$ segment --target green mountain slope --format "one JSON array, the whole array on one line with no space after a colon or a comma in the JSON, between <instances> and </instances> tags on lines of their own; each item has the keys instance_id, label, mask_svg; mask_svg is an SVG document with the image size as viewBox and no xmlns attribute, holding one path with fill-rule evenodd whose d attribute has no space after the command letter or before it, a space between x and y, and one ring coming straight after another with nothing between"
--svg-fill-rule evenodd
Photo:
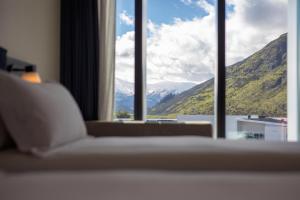
<instances>
[{"instance_id":1,"label":"green mountain slope","mask_svg":"<svg viewBox=\"0 0 300 200\"><path fill-rule=\"evenodd\" d=\"M255 115L278 116L286 116L287 104L287 34L283 34L277 39L271 42L262 49L242 61L226 68L226 109L228 115ZM150 115L163 115L186 114L213 114L213 94L214 80L211 79L186 91L165 100L164 99L150 110Z\"/></svg>"}]
</instances>

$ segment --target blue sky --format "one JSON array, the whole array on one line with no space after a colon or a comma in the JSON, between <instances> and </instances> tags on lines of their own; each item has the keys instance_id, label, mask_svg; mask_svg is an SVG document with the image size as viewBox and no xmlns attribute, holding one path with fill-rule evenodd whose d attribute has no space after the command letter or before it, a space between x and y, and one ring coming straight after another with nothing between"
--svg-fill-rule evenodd
<instances>
[{"instance_id":1,"label":"blue sky","mask_svg":"<svg viewBox=\"0 0 300 200\"><path fill-rule=\"evenodd\" d=\"M167 24L171 24L174 22L174 18L179 18L182 20L192 20L190 19L206 16L208 13L203 9L198 6L191 0L192 3L188 5L183 2L185 0L148 0L147 3L148 3L147 7L148 11L147 15L149 20L150 20L155 24L159 25L163 23ZM134 17L134 0L117 0L117 7L116 11L117 19L117 35L120 36L125 33L134 29L134 26L123 24L120 19L120 14L125 11L129 16ZM227 5L227 11L233 12L234 6L232 5ZM208 0L207 2L213 5L215 4L215 0Z\"/></svg>"},{"instance_id":2,"label":"blue sky","mask_svg":"<svg viewBox=\"0 0 300 200\"><path fill-rule=\"evenodd\" d=\"M181 0L148 0L148 19L154 23L158 25L163 24L161 23L170 24L174 22L174 18L179 18L183 20L190 20L197 17L202 17L208 14L198 6L194 4L188 5L184 4ZM125 33L134 29L134 26L130 26L122 23L119 16L124 10L130 16L134 17L134 0L117 0L117 35L119 36ZM209 3L213 4L215 0L210 0Z\"/></svg>"},{"instance_id":3,"label":"blue sky","mask_svg":"<svg viewBox=\"0 0 300 200\"><path fill-rule=\"evenodd\" d=\"M190 82L198 83L206 80L212 76L214 72L216 50L215 39L215 0L148 0L148 20L153 23L148 23L147 51L147 78L149 82L154 83L161 81ZM260 49L268 43L287 31L287 0L227 0L227 4L226 33L226 64L230 65L242 60ZM116 77L132 82L134 73L133 71L134 67L134 0L117 0L117 16L116 61Z\"/></svg>"}]
</instances>

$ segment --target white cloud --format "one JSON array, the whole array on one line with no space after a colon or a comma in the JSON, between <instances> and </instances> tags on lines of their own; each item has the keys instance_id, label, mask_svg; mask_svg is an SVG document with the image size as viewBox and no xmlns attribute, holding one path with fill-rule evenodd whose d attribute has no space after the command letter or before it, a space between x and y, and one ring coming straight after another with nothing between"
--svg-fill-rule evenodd
<instances>
[{"instance_id":1,"label":"white cloud","mask_svg":"<svg viewBox=\"0 0 300 200\"><path fill-rule=\"evenodd\" d=\"M128 15L128 14L124 9L124 12L123 10L119 16L121 21L121 22L127 25L132 25L134 24L134 20L132 16Z\"/></svg>"},{"instance_id":2,"label":"white cloud","mask_svg":"<svg viewBox=\"0 0 300 200\"><path fill-rule=\"evenodd\" d=\"M134 64L134 32L132 31L126 33L120 37L117 37L116 44L116 62L115 60L116 66L116 77L126 81L133 82L134 70L133 72Z\"/></svg>"},{"instance_id":3,"label":"white cloud","mask_svg":"<svg viewBox=\"0 0 300 200\"><path fill-rule=\"evenodd\" d=\"M148 20L147 27L148 31L151 33L155 32L155 31L157 27L151 20Z\"/></svg>"},{"instance_id":4,"label":"white cloud","mask_svg":"<svg viewBox=\"0 0 300 200\"><path fill-rule=\"evenodd\" d=\"M203 9L208 13L212 13L215 12L215 8L214 5L213 5L209 3L205 0L197 0L196 3L196 5Z\"/></svg>"},{"instance_id":5,"label":"white cloud","mask_svg":"<svg viewBox=\"0 0 300 200\"><path fill-rule=\"evenodd\" d=\"M264 46L269 42L277 38L281 34L287 32L287 6L288 0L265 0L261 1L247 0L229 0L228 2L234 6L234 12L230 13L229 17L226 24L227 34L227 38L226 42L227 48L227 65L234 64L234 63L249 56Z\"/></svg>"},{"instance_id":6,"label":"white cloud","mask_svg":"<svg viewBox=\"0 0 300 200\"><path fill-rule=\"evenodd\" d=\"M212 77L213 73L212 62L214 65L214 58L210 56L210 52L214 52L215 50L213 29L207 30L201 29L204 27L213 25L212 22L213 16L209 15L201 19L194 19L190 21L184 21L176 19L173 24L163 24L157 28L153 34L148 38L147 45L147 53L149 82L157 82L162 80L169 81L191 81L200 82L205 80L209 77Z\"/></svg>"},{"instance_id":7,"label":"white cloud","mask_svg":"<svg viewBox=\"0 0 300 200\"><path fill-rule=\"evenodd\" d=\"M179 0L186 5L189 5L193 3L192 0Z\"/></svg>"},{"instance_id":8,"label":"white cloud","mask_svg":"<svg viewBox=\"0 0 300 200\"><path fill-rule=\"evenodd\" d=\"M187 81L198 82L202 82L213 76L215 64L216 49L215 18L215 8L205 0L196 0L194 1L184 0L181 2L190 3L194 3L199 6L209 14L205 16L193 19L188 21L176 18L173 23L157 25L150 21L148 23L148 30L151 34L148 35L147 44L147 64L148 82L153 83L163 81L170 81L183 82ZM286 11L287 5L287 0L266 0L262 1L244 0L228 0L228 2L233 5L233 11L228 14L226 23L227 37L226 41L227 47L227 65L233 64L249 56L283 33L287 31ZM134 47L134 32L129 32L117 38L116 51L117 58L116 63L116 76L121 79L126 80L133 81Z\"/></svg>"},{"instance_id":9,"label":"white cloud","mask_svg":"<svg viewBox=\"0 0 300 200\"><path fill-rule=\"evenodd\" d=\"M209 13L213 12L215 8L214 9L214 5L211 4L205 0L180 0L182 3L188 6L193 5L197 6L202 9L208 13Z\"/></svg>"}]
</instances>

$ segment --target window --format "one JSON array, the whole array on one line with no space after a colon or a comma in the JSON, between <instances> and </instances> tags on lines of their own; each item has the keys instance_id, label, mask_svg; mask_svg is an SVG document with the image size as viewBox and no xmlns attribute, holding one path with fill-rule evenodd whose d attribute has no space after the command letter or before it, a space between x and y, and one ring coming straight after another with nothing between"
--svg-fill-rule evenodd
<instances>
[{"instance_id":1,"label":"window","mask_svg":"<svg viewBox=\"0 0 300 200\"><path fill-rule=\"evenodd\" d=\"M168 0L164 1L156 0L147 0L147 11L148 15L147 20L147 89L146 93L147 99L147 113L146 118L149 120L213 120L213 81L215 61L215 18L214 1L201 3L176 0ZM134 108L134 82L133 78L134 70L134 37L130 37L134 34L134 1L128 1L125 7L125 0L117 0L117 24L116 53L116 99L115 108L116 118L132 117ZM198 95L191 96L188 94L175 100L176 107L172 106L175 97L195 87L194 90L199 90L199 83L207 83L206 91ZM194 104L194 101L205 97L206 100L198 104ZM184 105L179 104L183 99L185 100Z\"/></svg>"},{"instance_id":2,"label":"window","mask_svg":"<svg viewBox=\"0 0 300 200\"><path fill-rule=\"evenodd\" d=\"M132 91L125 98L117 99L121 96L116 94L116 113L123 110L128 118L132 118L134 107L134 37L129 38L129 33L134 34L133 21L146 29L145 39L147 50L142 50L143 55L147 55L147 75L143 83L147 84L144 101L147 101L147 120L208 120L217 124L218 136L234 139L251 139L287 141L287 14L288 0L267 0L263 1L255 0L168 0L164 1L156 0L148 0L146 10L139 9L148 13L148 18L134 21L134 9L120 6L126 0L117 0L117 31L123 27L123 31L118 32L116 61L117 65L116 86L116 92ZM129 98L131 102L131 106L120 108ZM218 27L218 40L216 40L214 27ZM147 1L133 1L129 4L134 8L134 3ZM217 16L215 12L216 2L218 2L218 11ZM142 43L142 38L136 38L137 44ZM212 113L215 108L217 122ZM214 80L215 70L219 71ZM222 32L226 23L226 33ZM216 97L216 105L214 109L214 97ZM118 84L119 79L123 80L122 84ZM218 25L214 22L218 17ZM222 104L226 97L226 105ZM218 50L219 56L215 56ZM138 70L142 66L136 66ZM118 73L118 67L122 68ZM127 72L123 70L131 68ZM141 93L136 89L135 93ZM226 130L224 127L226 119Z\"/></svg>"},{"instance_id":3,"label":"window","mask_svg":"<svg viewBox=\"0 0 300 200\"><path fill-rule=\"evenodd\" d=\"M135 0L116 0L116 53L115 66L116 64L115 75L115 118L124 119L133 119L134 103L134 42L135 30L134 21L134 10Z\"/></svg>"},{"instance_id":4,"label":"window","mask_svg":"<svg viewBox=\"0 0 300 200\"><path fill-rule=\"evenodd\" d=\"M215 5L213 1L209 1L155 0L148 0L147 13L148 17L147 22L147 109L147 119L162 120L177 120L181 121L194 120L213 120L213 112L214 69L216 57L215 22Z\"/></svg>"},{"instance_id":5,"label":"window","mask_svg":"<svg viewBox=\"0 0 300 200\"><path fill-rule=\"evenodd\" d=\"M268 141L287 141L287 24L287 12L288 0L244 0L240 1L226 1L226 88L226 138L236 139L239 138L256 139Z\"/></svg>"}]
</instances>

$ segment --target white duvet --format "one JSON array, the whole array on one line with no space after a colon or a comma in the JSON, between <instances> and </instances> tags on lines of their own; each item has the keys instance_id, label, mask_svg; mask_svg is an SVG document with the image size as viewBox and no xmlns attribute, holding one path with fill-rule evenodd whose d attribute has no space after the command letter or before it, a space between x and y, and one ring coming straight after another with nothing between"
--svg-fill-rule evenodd
<instances>
[{"instance_id":1,"label":"white duvet","mask_svg":"<svg viewBox=\"0 0 300 200\"><path fill-rule=\"evenodd\" d=\"M108 154L149 153L175 153L180 152L193 153L197 153L201 152L206 153L211 153L224 152L237 154L240 153L277 153L300 154L300 144L298 143L254 141L244 140L245 141L225 140L220 139L216 140L209 138L193 136L177 136L175 137L106 137L98 138L90 137L67 144L61 146L45 152L34 152L38 156L46 157L57 154L73 154L77 155L82 154L94 154L92 153L101 154Z\"/></svg>"}]
</instances>

